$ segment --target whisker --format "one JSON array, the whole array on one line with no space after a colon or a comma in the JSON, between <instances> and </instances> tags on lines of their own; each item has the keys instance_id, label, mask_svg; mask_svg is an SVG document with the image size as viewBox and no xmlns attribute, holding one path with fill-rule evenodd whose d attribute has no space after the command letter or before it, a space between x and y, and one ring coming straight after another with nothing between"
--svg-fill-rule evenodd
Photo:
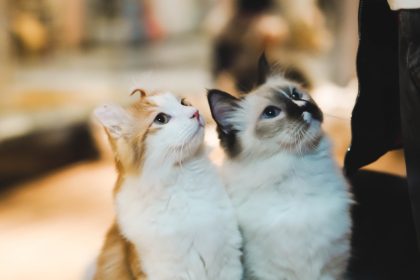
<instances>
[{"instance_id":1,"label":"whisker","mask_svg":"<svg viewBox=\"0 0 420 280\"><path fill-rule=\"evenodd\" d=\"M181 146L181 150L180 148L178 155L178 159L177 161L179 162L180 168L181 170L185 169L183 168L182 157L183 153L183 149L185 142L186 141L183 141Z\"/></svg>"},{"instance_id":2,"label":"whisker","mask_svg":"<svg viewBox=\"0 0 420 280\"><path fill-rule=\"evenodd\" d=\"M351 118L338 116L335 115L323 112L323 115L328 117L333 118L344 121L349 121L350 119Z\"/></svg>"},{"instance_id":3,"label":"whisker","mask_svg":"<svg viewBox=\"0 0 420 280\"><path fill-rule=\"evenodd\" d=\"M285 94L285 97L289 98L289 95L283 90L282 89L278 89L284 96Z\"/></svg>"},{"instance_id":4,"label":"whisker","mask_svg":"<svg viewBox=\"0 0 420 280\"><path fill-rule=\"evenodd\" d=\"M180 165L180 168L182 171L183 167L182 161L183 151L184 147L186 143L185 139L188 131L187 129L184 129L182 135L181 133L182 137L181 139L183 139L181 146L177 153L178 157L177 161L178 161Z\"/></svg>"},{"instance_id":5,"label":"whisker","mask_svg":"<svg viewBox=\"0 0 420 280\"><path fill-rule=\"evenodd\" d=\"M184 140L181 144L181 146L175 146L167 147L166 149L165 158L166 158L171 155L174 155L176 161L180 163L182 169L181 157L182 159L182 148L184 144L185 146L185 142ZM178 135L173 138L185 139L185 135L189 132L187 131L189 130L185 129L181 131L180 131Z\"/></svg>"}]
</instances>

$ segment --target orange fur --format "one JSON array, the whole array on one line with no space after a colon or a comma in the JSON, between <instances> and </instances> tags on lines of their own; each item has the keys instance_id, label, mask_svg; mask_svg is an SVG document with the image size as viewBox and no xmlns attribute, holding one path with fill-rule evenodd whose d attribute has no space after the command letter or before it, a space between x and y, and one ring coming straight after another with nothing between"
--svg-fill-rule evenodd
<instances>
[{"instance_id":1,"label":"orange fur","mask_svg":"<svg viewBox=\"0 0 420 280\"><path fill-rule=\"evenodd\" d=\"M124 239L120 232L116 223L114 223L107 233L104 245L98 258L96 272L94 280L116 280L114 279L123 280L145 280L147 279L145 275L141 270L139 266L139 260L133 244Z\"/></svg>"},{"instance_id":2,"label":"orange fur","mask_svg":"<svg viewBox=\"0 0 420 280\"><path fill-rule=\"evenodd\" d=\"M134 245L125 239L120 232L117 222L114 222L108 232L97 262L96 272L94 280L109 280L113 279L124 280L148 280L140 266L140 259L136 252ZM113 193L115 197L121 188L125 175L131 172L140 172L144 158L145 146L145 140L148 134L153 132L150 128L150 119L153 114L154 104L148 100L143 90L135 90L132 94L138 91L141 93L140 100L129 107L127 110L136 120L136 126L132 134L126 139L132 152L130 157L123 158L117 154L117 144L107 131L110 144L115 155L115 162L118 176Z\"/></svg>"},{"instance_id":3,"label":"orange fur","mask_svg":"<svg viewBox=\"0 0 420 280\"><path fill-rule=\"evenodd\" d=\"M150 119L153 113L153 109L156 105L148 100L142 93L141 98L139 101L131 105L127 110L137 121L137 125L132 135L127 139L132 150L132 155L127 158L121 158L117 153L116 142L107 132L109 141L114 152L117 171L119 175L114 191L114 196L119 191L124 175L133 172L137 172L141 171L141 165L142 165L145 148L145 140L148 134L153 132L150 128Z\"/></svg>"}]
</instances>

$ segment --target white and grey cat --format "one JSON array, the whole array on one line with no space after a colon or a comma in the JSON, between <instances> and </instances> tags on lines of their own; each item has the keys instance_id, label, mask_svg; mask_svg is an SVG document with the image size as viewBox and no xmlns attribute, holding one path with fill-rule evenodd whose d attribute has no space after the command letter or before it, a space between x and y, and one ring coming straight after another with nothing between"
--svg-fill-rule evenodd
<instances>
[{"instance_id":1,"label":"white and grey cat","mask_svg":"<svg viewBox=\"0 0 420 280\"><path fill-rule=\"evenodd\" d=\"M335 162L331 153L331 145L321 128L324 115L309 95L300 90L298 85L278 75L271 75L268 64L264 56L259 60L260 71L257 88L239 99L219 90L209 90L208 99L213 117L217 124L217 128L221 144L227 156L222 170L227 189L235 208L244 240L244 262L246 279L271 280L322 280L343 279L350 253L349 242L351 234L351 220L349 212L352 201L347 182Z\"/></svg>"}]
</instances>

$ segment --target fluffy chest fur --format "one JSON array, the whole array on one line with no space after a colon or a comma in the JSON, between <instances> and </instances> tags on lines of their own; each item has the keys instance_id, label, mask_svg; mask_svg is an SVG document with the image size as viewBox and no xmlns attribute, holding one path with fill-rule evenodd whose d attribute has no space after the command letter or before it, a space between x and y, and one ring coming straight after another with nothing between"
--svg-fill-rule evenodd
<instances>
[{"instance_id":1,"label":"fluffy chest fur","mask_svg":"<svg viewBox=\"0 0 420 280\"><path fill-rule=\"evenodd\" d=\"M197 159L177 169L164 174L158 180L141 177L127 177L116 197L117 219L124 236L135 245L141 260L141 265L149 279L198 279L224 279L228 280L241 279L242 273L241 265L239 260L241 240L231 204L215 171L207 159Z\"/></svg>"},{"instance_id":2,"label":"fluffy chest fur","mask_svg":"<svg viewBox=\"0 0 420 280\"><path fill-rule=\"evenodd\" d=\"M282 154L261 161L245 163L232 161L226 164L224 175L228 185L228 191L235 207L244 239L244 253L246 274L248 279L316 280L321 279L340 279L345 269L349 251L350 222L349 207L351 200L348 194L347 185L341 173L335 165L328 150L328 144L324 141L313 154L300 157Z\"/></svg>"}]
</instances>

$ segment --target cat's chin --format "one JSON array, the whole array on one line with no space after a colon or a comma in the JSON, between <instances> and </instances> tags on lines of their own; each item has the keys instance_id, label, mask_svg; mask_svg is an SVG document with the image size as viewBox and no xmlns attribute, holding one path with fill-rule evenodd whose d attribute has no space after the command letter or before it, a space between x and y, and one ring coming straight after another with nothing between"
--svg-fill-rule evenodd
<instances>
[{"instance_id":1,"label":"cat's chin","mask_svg":"<svg viewBox=\"0 0 420 280\"><path fill-rule=\"evenodd\" d=\"M179 146L178 146L174 149L183 156L179 159L176 159L177 162L184 161L194 157L202 151L202 147L204 143L204 126L198 126L197 129L191 136L183 145Z\"/></svg>"},{"instance_id":2,"label":"cat's chin","mask_svg":"<svg viewBox=\"0 0 420 280\"><path fill-rule=\"evenodd\" d=\"M175 166L182 166L183 164L201 156L204 151L204 146L203 141L202 143L192 149L187 152L189 153L185 153L181 159L176 159L175 162Z\"/></svg>"},{"instance_id":3,"label":"cat's chin","mask_svg":"<svg viewBox=\"0 0 420 280\"><path fill-rule=\"evenodd\" d=\"M204 126L199 126L196 133L193 135L190 141L190 145L196 149L197 151L202 145L203 147L204 141Z\"/></svg>"},{"instance_id":4,"label":"cat's chin","mask_svg":"<svg viewBox=\"0 0 420 280\"><path fill-rule=\"evenodd\" d=\"M303 155L311 152L316 150L323 136L323 133L320 127L320 122L316 120L312 120L309 124L305 125L305 129L302 135L298 141L294 142L279 142L280 147L281 151L285 151L294 154L299 155Z\"/></svg>"},{"instance_id":5,"label":"cat's chin","mask_svg":"<svg viewBox=\"0 0 420 280\"><path fill-rule=\"evenodd\" d=\"M297 147L296 147L295 151L298 155L302 155L310 153L316 150L318 147L320 143L322 138L322 134L320 133L318 133L318 134L307 137L298 143Z\"/></svg>"}]
</instances>

